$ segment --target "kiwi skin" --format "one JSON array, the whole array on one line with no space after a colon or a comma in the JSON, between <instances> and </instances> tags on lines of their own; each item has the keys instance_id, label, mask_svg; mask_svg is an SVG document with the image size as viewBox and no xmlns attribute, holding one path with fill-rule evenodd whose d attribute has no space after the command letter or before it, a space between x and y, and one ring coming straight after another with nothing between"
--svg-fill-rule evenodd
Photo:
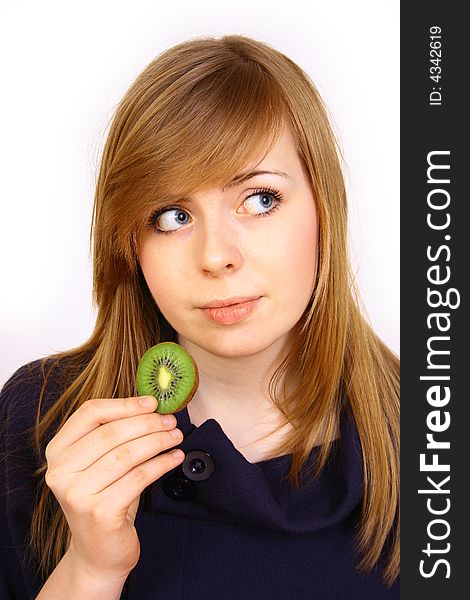
<instances>
[{"instance_id":1,"label":"kiwi skin","mask_svg":"<svg viewBox=\"0 0 470 600\"><path fill-rule=\"evenodd\" d=\"M170 414L179 412L183 410L191 400L197 390L199 383L199 375L197 366L194 360L188 352L178 344L174 342L163 342L160 344L165 344L166 346L171 345L175 346L179 351L184 350L191 360L194 371L194 382L192 387L185 399L177 408L171 411L169 410L165 410L165 406L159 403L155 412L159 414ZM138 396L148 395L152 395L141 389L138 389ZM160 345L158 344L150 348L145 354Z\"/></svg>"}]
</instances>

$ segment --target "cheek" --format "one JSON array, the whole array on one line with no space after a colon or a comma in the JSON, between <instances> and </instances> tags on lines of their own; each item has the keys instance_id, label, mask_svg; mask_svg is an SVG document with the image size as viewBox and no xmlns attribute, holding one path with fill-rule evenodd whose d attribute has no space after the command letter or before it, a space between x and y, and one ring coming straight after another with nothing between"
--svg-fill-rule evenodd
<instances>
[{"instance_id":1,"label":"cheek","mask_svg":"<svg viewBox=\"0 0 470 600\"><path fill-rule=\"evenodd\" d=\"M304 277L310 282L312 287L316 276L317 266L318 238L316 219L312 226L305 224L300 229L296 238L295 249L297 255L296 258L296 262L299 266L299 271L301 271Z\"/></svg>"},{"instance_id":2,"label":"cheek","mask_svg":"<svg viewBox=\"0 0 470 600\"><path fill-rule=\"evenodd\" d=\"M290 290L294 293L305 289L309 295L313 289L317 268L318 234L318 228L316 212L308 205L305 210L298 214L294 215L288 227L285 228L283 235L271 241L271 248L275 249L275 257L273 263L274 269L280 274L282 270L284 278L288 278L290 282Z\"/></svg>"},{"instance_id":3,"label":"cheek","mask_svg":"<svg viewBox=\"0 0 470 600\"><path fill-rule=\"evenodd\" d=\"M141 268L149 289L160 308L164 309L165 304L169 302L167 290L173 289L175 283L173 279L176 269L172 268L171 257L166 257L164 261L161 254L155 246L149 239L147 243L143 243L140 250L139 257Z\"/></svg>"}]
</instances>

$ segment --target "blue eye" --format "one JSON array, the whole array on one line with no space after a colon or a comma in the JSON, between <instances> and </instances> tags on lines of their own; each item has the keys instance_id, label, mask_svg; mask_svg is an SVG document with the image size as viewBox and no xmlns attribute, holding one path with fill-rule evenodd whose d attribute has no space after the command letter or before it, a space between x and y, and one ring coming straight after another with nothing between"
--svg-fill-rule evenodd
<instances>
[{"instance_id":1,"label":"blue eye","mask_svg":"<svg viewBox=\"0 0 470 600\"><path fill-rule=\"evenodd\" d=\"M259 190L252 194L245 200L244 205L253 210L255 216L266 216L277 209L282 200L282 195L277 191L270 188Z\"/></svg>"},{"instance_id":2,"label":"blue eye","mask_svg":"<svg viewBox=\"0 0 470 600\"><path fill-rule=\"evenodd\" d=\"M157 234L170 234L178 230L182 226L186 225L191 222L191 218L188 212L180 207L176 206L168 206L154 212L150 217L147 224L154 228ZM271 188L264 188L255 191L244 200L244 206L249 209L250 214L256 217L264 217L269 215L279 208L280 203L284 200L281 193Z\"/></svg>"},{"instance_id":3,"label":"blue eye","mask_svg":"<svg viewBox=\"0 0 470 600\"><path fill-rule=\"evenodd\" d=\"M246 206L255 210L260 209L261 213L265 212L271 209L274 203L274 199L271 195L267 194L257 194L249 197L245 202Z\"/></svg>"},{"instance_id":4,"label":"blue eye","mask_svg":"<svg viewBox=\"0 0 470 600\"><path fill-rule=\"evenodd\" d=\"M189 221L189 216L187 212L179 208L170 208L165 210L154 216L153 221L155 226L160 233L165 233L173 231L179 228L180 225L186 225Z\"/></svg>"}]
</instances>

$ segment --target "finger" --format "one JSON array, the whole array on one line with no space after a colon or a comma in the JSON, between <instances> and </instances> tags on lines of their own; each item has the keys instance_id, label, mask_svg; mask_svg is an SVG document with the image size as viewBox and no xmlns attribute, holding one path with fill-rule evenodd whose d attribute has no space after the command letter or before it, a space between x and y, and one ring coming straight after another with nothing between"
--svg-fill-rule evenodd
<instances>
[{"instance_id":1,"label":"finger","mask_svg":"<svg viewBox=\"0 0 470 600\"><path fill-rule=\"evenodd\" d=\"M160 415L156 413L151 413L118 420L101 425L61 452L60 459L60 464L67 465L67 470L71 473L81 471L88 468L113 449L132 440L154 433L171 430L175 428L177 421L174 415Z\"/></svg>"},{"instance_id":2,"label":"finger","mask_svg":"<svg viewBox=\"0 0 470 600\"><path fill-rule=\"evenodd\" d=\"M85 495L97 494L139 465L160 453L179 444L183 439L183 434L178 428L168 432L160 432L141 437L115 448L97 461L89 468L77 474L81 479L80 488Z\"/></svg>"},{"instance_id":3,"label":"finger","mask_svg":"<svg viewBox=\"0 0 470 600\"><path fill-rule=\"evenodd\" d=\"M95 515L101 512L104 517L112 518L116 519L115 526L120 526L122 521L122 516L127 514L129 506L136 500L146 487L183 462L185 456L184 452L180 450L170 452L166 452L156 457L154 457L142 463L127 473L119 479L101 491L95 498ZM176 456L172 453L177 452Z\"/></svg>"},{"instance_id":4,"label":"finger","mask_svg":"<svg viewBox=\"0 0 470 600\"><path fill-rule=\"evenodd\" d=\"M144 396L142 397L116 398L114 399L95 399L86 401L73 413L50 443L50 447L59 452L70 446L78 440L101 425L115 420L122 419L140 414L155 412L157 405L157 400L150 396ZM149 405L143 405L147 401Z\"/></svg>"}]
</instances>

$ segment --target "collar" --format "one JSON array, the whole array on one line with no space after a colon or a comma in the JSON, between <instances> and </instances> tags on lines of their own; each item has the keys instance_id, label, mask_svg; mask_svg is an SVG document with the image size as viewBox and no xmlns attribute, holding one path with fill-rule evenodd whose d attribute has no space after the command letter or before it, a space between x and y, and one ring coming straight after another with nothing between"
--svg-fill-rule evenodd
<instances>
[{"instance_id":1,"label":"collar","mask_svg":"<svg viewBox=\"0 0 470 600\"><path fill-rule=\"evenodd\" d=\"M186 457L183 463L150 485L150 506L153 511L207 520L215 520L263 527L280 532L293 533L307 533L339 526L361 502L363 494L363 475L361 446L353 417L349 409L343 411L340 426L340 438L334 442L331 454L325 467L319 478L304 484L300 490L295 490L286 478L291 465L291 455L286 455L256 463L250 463L236 448L215 419L209 419L196 428L190 421L187 408L174 415L185 438L179 446L185 453ZM318 448L313 448L302 472L314 461Z\"/></svg>"}]
</instances>

